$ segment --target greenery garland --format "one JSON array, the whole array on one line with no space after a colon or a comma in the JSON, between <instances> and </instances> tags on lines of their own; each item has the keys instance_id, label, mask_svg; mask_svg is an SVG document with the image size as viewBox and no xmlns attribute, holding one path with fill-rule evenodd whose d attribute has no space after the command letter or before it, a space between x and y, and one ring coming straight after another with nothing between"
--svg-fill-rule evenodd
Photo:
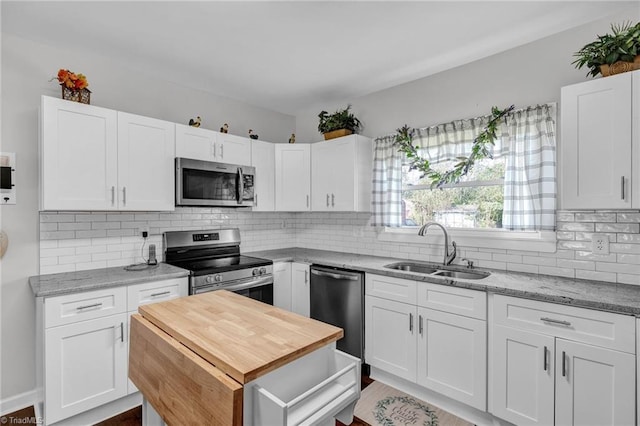
<instances>
[{"instance_id":1,"label":"greenery garland","mask_svg":"<svg viewBox=\"0 0 640 426\"><path fill-rule=\"evenodd\" d=\"M489 145L493 146L495 143L497 129L499 122L503 117L514 109L514 105L502 110L496 107L492 107L490 120L484 129L474 140L471 153L468 157L457 157L458 163L451 169L444 172L439 172L431 168L430 162L420 156L418 150L420 147L413 145L413 137L416 130L405 125L398 129L395 138L394 145L398 147L400 151L404 153L409 161L410 170L418 170L422 172L421 178L427 177L431 182L432 187L440 188L446 184L458 183L462 177L468 174L476 161L485 158L493 158L488 148Z\"/></svg>"}]
</instances>

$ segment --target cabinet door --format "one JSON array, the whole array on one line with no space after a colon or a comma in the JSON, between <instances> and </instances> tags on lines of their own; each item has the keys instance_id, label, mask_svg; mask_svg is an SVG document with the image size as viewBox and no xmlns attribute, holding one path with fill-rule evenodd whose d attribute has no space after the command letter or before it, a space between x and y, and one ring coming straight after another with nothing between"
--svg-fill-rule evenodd
<instances>
[{"instance_id":1,"label":"cabinet door","mask_svg":"<svg viewBox=\"0 0 640 426\"><path fill-rule=\"evenodd\" d=\"M275 144L275 151L276 205L276 211L308 211L310 208L310 144Z\"/></svg>"},{"instance_id":2,"label":"cabinet door","mask_svg":"<svg viewBox=\"0 0 640 426\"><path fill-rule=\"evenodd\" d=\"M556 425L632 425L635 421L635 355L556 338Z\"/></svg>"},{"instance_id":3,"label":"cabinet door","mask_svg":"<svg viewBox=\"0 0 640 426\"><path fill-rule=\"evenodd\" d=\"M127 313L47 329L45 333L45 416L48 423L53 423L117 399L127 394Z\"/></svg>"},{"instance_id":4,"label":"cabinet door","mask_svg":"<svg viewBox=\"0 0 640 426\"><path fill-rule=\"evenodd\" d=\"M175 124L160 120L126 113L118 112L118 172L119 194L119 210L173 211L175 207L174 189Z\"/></svg>"},{"instance_id":5,"label":"cabinet door","mask_svg":"<svg viewBox=\"0 0 640 426\"><path fill-rule=\"evenodd\" d=\"M311 209L314 211L329 211L333 210L331 203L331 195L334 185L333 175L339 173L339 170L333 166L332 162L333 158L336 153L331 143L325 143L319 142L311 145L311 172L312 196Z\"/></svg>"},{"instance_id":6,"label":"cabinet door","mask_svg":"<svg viewBox=\"0 0 640 426\"><path fill-rule=\"evenodd\" d=\"M218 133L215 153L216 161L232 164L241 165L251 165L251 139L229 134L222 133Z\"/></svg>"},{"instance_id":7,"label":"cabinet door","mask_svg":"<svg viewBox=\"0 0 640 426\"><path fill-rule=\"evenodd\" d=\"M176 124L176 151L175 156L178 157L207 161L214 161L214 153L217 133L213 131L180 124Z\"/></svg>"},{"instance_id":8,"label":"cabinet door","mask_svg":"<svg viewBox=\"0 0 640 426\"><path fill-rule=\"evenodd\" d=\"M310 317L310 294L309 271L309 265L301 263L291 263L291 284L292 288L291 297L291 310L294 312L307 317Z\"/></svg>"},{"instance_id":9,"label":"cabinet door","mask_svg":"<svg viewBox=\"0 0 640 426\"><path fill-rule=\"evenodd\" d=\"M357 210L355 193L359 190L364 190L357 187L356 175L359 166L356 160L357 134L343 138L346 140L335 141L331 146L332 155L329 162L326 166L330 174L331 189L330 193L331 209L335 211L355 211Z\"/></svg>"},{"instance_id":10,"label":"cabinet door","mask_svg":"<svg viewBox=\"0 0 640 426\"><path fill-rule=\"evenodd\" d=\"M275 211L275 148L273 143L253 140L251 145L252 151L251 155L252 161L252 166L256 169L254 194L255 204L252 211Z\"/></svg>"},{"instance_id":11,"label":"cabinet door","mask_svg":"<svg viewBox=\"0 0 640 426\"><path fill-rule=\"evenodd\" d=\"M486 321L423 308L418 308L418 350L417 383L421 385L474 407L482 411L486 411L486 382L487 378L486 357L487 351L486 334Z\"/></svg>"},{"instance_id":12,"label":"cabinet door","mask_svg":"<svg viewBox=\"0 0 640 426\"><path fill-rule=\"evenodd\" d=\"M370 296L365 296L365 361L372 366L411 381L416 381L416 347L417 325L416 310L415 306Z\"/></svg>"},{"instance_id":13,"label":"cabinet door","mask_svg":"<svg viewBox=\"0 0 640 426\"><path fill-rule=\"evenodd\" d=\"M552 425L554 421L554 337L501 326L493 326L490 395L490 412L497 417L519 425Z\"/></svg>"},{"instance_id":14,"label":"cabinet door","mask_svg":"<svg viewBox=\"0 0 640 426\"><path fill-rule=\"evenodd\" d=\"M291 262L278 262L273 264L274 292L274 306L291 311L292 309L292 283Z\"/></svg>"},{"instance_id":15,"label":"cabinet door","mask_svg":"<svg viewBox=\"0 0 640 426\"><path fill-rule=\"evenodd\" d=\"M117 111L43 96L41 108L40 164L41 210L107 210L117 208L116 190L117 186Z\"/></svg>"},{"instance_id":16,"label":"cabinet door","mask_svg":"<svg viewBox=\"0 0 640 426\"><path fill-rule=\"evenodd\" d=\"M632 181L631 185L632 195L632 206L635 210L640 208L640 71L636 71L632 73L632 115L632 156Z\"/></svg>"},{"instance_id":17,"label":"cabinet door","mask_svg":"<svg viewBox=\"0 0 640 426\"><path fill-rule=\"evenodd\" d=\"M624 73L618 75L563 87L561 93L562 118L561 161L563 203L562 208L566 209L603 208L631 208L631 193L629 188L631 183L632 73Z\"/></svg>"}]
</instances>

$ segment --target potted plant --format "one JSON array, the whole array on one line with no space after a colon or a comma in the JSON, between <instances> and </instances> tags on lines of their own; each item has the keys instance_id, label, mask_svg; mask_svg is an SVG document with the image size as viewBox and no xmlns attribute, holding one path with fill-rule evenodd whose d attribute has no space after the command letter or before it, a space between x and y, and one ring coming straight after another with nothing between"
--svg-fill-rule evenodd
<instances>
[{"instance_id":1,"label":"potted plant","mask_svg":"<svg viewBox=\"0 0 640 426\"><path fill-rule=\"evenodd\" d=\"M318 131L324 135L325 140L327 140L347 135L358 132L361 126L361 121L350 112L351 105L348 105L345 109L339 110L332 114L328 114L327 111L321 111L319 115L318 114L319 120Z\"/></svg>"},{"instance_id":2,"label":"potted plant","mask_svg":"<svg viewBox=\"0 0 640 426\"><path fill-rule=\"evenodd\" d=\"M57 79L62 89L62 98L68 100L89 104L91 91L87 88L89 84L85 75L78 73L77 74L66 69L59 69L57 76L50 80L51 81Z\"/></svg>"},{"instance_id":3,"label":"potted plant","mask_svg":"<svg viewBox=\"0 0 640 426\"><path fill-rule=\"evenodd\" d=\"M611 26L612 34L598 35L597 40L588 44L583 47L572 55L577 58L573 63L578 69L586 66L590 69L586 76L590 75L594 77L600 74L607 76L624 72L640 69L640 23L633 25L629 22L620 25L612 24Z\"/></svg>"}]
</instances>

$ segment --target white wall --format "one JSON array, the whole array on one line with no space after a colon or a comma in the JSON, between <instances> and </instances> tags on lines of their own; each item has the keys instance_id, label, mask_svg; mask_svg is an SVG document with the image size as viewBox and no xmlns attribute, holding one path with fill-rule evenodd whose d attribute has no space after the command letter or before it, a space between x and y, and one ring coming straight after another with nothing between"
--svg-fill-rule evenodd
<instances>
[{"instance_id":1,"label":"white wall","mask_svg":"<svg viewBox=\"0 0 640 426\"><path fill-rule=\"evenodd\" d=\"M459 119L474 117L489 114L492 106L507 107L513 103L518 107L560 101L560 87L586 80L586 69L577 70L571 65L573 52L595 39L595 35L610 32L610 22L637 21L640 17L640 4L626 13L618 14L578 28L539 40L511 50L418 80L350 100L356 115L364 124L363 134L372 138L395 133L395 129L407 124L413 127L422 127ZM296 117L297 141L312 142L322 140L322 135L317 132L317 114L322 110L332 111L347 105L322 105L299 112ZM419 40L416 44L416 54L419 54L420 45Z\"/></svg>"},{"instance_id":2,"label":"white wall","mask_svg":"<svg viewBox=\"0 0 640 426\"><path fill-rule=\"evenodd\" d=\"M286 142L295 127L294 117L252 106L162 81L127 69L126 64L116 63L98 55L76 54L70 46L50 47L2 33L2 122L0 151L17 153L16 189L18 205L1 207L2 229L8 234L10 241L9 249L3 259L0 290L1 316L0 344L1 350L0 381L0 400L33 390L35 386L34 367L35 312L33 296L27 282L28 277L38 274L39 237L37 144L38 140L38 109L41 94L60 97L60 89L56 82L49 82L60 67L87 74L92 92L91 104L186 124L190 117L202 116L204 128L217 129L224 122L230 123L230 132L245 135L249 128L255 129L262 139L277 142Z\"/></svg>"}]
</instances>

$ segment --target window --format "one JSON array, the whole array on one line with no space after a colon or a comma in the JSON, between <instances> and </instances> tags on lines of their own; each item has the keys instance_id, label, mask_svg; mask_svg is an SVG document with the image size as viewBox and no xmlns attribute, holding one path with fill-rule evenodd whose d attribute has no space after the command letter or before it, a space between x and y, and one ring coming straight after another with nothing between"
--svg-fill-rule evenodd
<instances>
[{"instance_id":1,"label":"window","mask_svg":"<svg viewBox=\"0 0 640 426\"><path fill-rule=\"evenodd\" d=\"M456 184L432 190L428 179L421 179L419 171L410 171L402 153L394 145L395 135L376 138L374 157L373 226L385 226L384 233L398 233L408 235L428 221L437 221L451 229L453 233L465 232L478 240L495 237L528 240L555 240L555 205L556 191L555 148L555 103L510 112L499 127L492 151L493 159L484 159L475 163L469 174ZM415 130L413 144L419 148L420 158L428 159L433 169L450 170L459 157L467 157L478 134L484 130L489 117L480 117L475 119L463 120Z\"/></svg>"}]
</instances>

